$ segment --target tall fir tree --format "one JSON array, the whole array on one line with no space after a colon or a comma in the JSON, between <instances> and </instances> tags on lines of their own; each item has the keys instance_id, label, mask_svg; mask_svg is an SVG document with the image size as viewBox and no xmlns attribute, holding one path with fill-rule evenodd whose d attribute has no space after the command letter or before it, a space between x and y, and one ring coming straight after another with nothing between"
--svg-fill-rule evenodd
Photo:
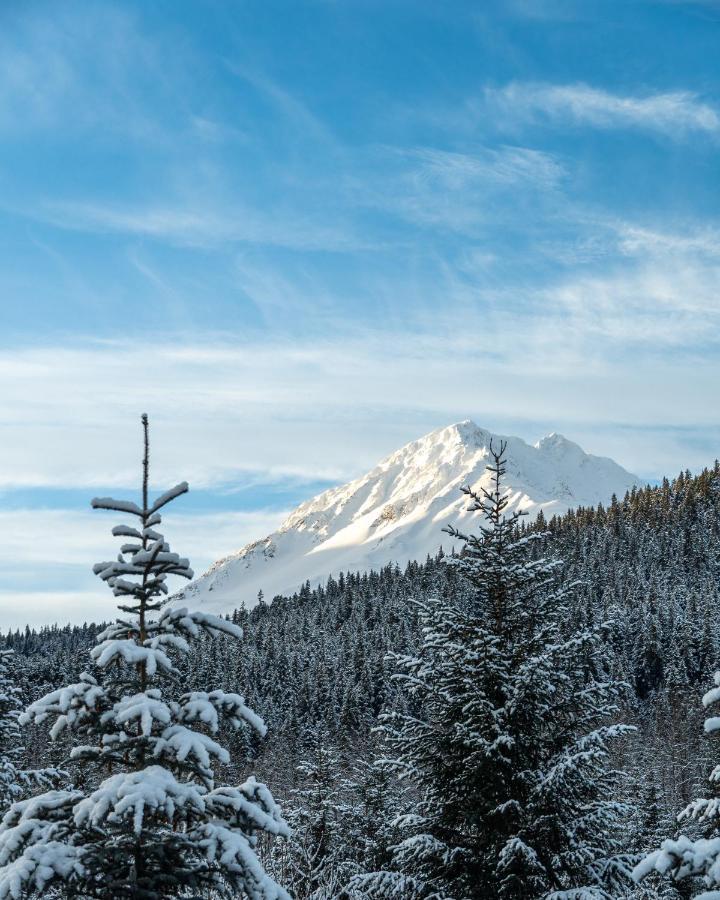
<instances>
[{"instance_id":1,"label":"tall fir tree","mask_svg":"<svg viewBox=\"0 0 720 900\"><path fill-rule=\"evenodd\" d=\"M406 785L405 807L396 818L392 867L354 879L359 896L408 900L529 900L533 898L610 898L626 881L627 862L618 856L622 805L614 800L619 775L608 767L609 745L630 729L614 723L623 686L602 671L603 630L573 628L572 592L559 585L559 562L532 555L540 534L519 535L517 514L506 517L504 444L497 450L491 447L493 488L478 494L466 487L472 510L485 514L479 536L448 530L464 542L464 553L453 563L472 587L466 602L454 603L443 598L418 603L423 641L418 655L395 657L397 677L409 704L408 711L388 712L382 719L389 767Z\"/></svg>"},{"instance_id":2,"label":"tall fir tree","mask_svg":"<svg viewBox=\"0 0 720 900\"><path fill-rule=\"evenodd\" d=\"M72 790L52 791L14 803L0 825L0 898L20 898L57 890L64 897L158 899L181 897L242 897L251 900L289 900L289 895L265 873L254 850L259 834L288 835L288 830L267 787L251 777L237 788L216 783L215 767L230 762L227 750L215 739L221 723L265 733L265 726L238 694L217 689L182 692L173 659L189 653L191 642L202 635L242 638L241 628L222 618L163 604L169 575L192 578L189 562L172 551L159 530L161 508L188 490L185 482L150 502L148 420L143 415L144 449L141 504L108 498L94 499L93 508L116 511L135 520L115 527L112 533L125 541L116 560L97 564L93 571L111 587L123 615L102 633L91 653L94 669L83 673L78 682L54 691L31 705L22 718L26 722L54 721L50 734L53 739L68 731L75 744L71 753L82 786Z\"/></svg>"}]
</instances>

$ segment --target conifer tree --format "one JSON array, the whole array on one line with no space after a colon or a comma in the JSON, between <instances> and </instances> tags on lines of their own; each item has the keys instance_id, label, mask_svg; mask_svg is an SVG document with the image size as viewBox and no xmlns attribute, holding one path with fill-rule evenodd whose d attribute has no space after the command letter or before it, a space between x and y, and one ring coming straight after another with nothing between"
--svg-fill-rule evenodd
<instances>
[{"instance_id":1,"label":"conifer tree","mask_svg":"<svg viewBox=\"0 0 720 900\"><path fill-rule=\"evenodd\" d=\"M408 712L389 712L382 718L389 766L406 784L406 801L394 823L396 834L391 868L356 878L353 884L363 897L411 900L529 900L533 898L610 898L625 877L626 861L617 857L621 805L613 799L618 777L608 767L609 744L630 729L613 723L622 686L605 675L601 661L602 630L572 628L572 595L559 585L559 563L532 555L539 534L519 536L517 514L506 517L503 485L505 445L491 450L494 487L479 494L465 487L472 509L483 512L485 521L478 536L448 531L465 542L464 552L454 564L473 588L464 604L441 598L418 603L423 640L418 655L396 657L397 677L410 705Z\"/></svg>"},{"instance_id":2,"label":"conifer tree","mask_svg":"<svg viewBox=\"0 0 720 900\"><path fill-rule=\"evenodd\" d=\"M60 778L62 773L53 768L37 769L27 769L23 764L24 749L22 742L18 720L22 710L20 691L14 682L14 651L8 649L0 650L0 809L3 813L15 801L38 787L49 787Z\"/></svg>"},{"instance_id":3,"label":"conifer tree","mask_svg":"<svg viewBox=\"0 0 720 900\"><path fill-rule=\"evenodd\" d=\"M344 827L343 837L345 861L343 868L348 874L341 896L342 900L354 900L362 895L352 890L352 874L385 869L391 862L392 854L389 847L392 842L391 818L390 811L396 806L396 784L385 766L374 758L370 763L360 761L344 780L344 791L346 799L343 821Z\"/></svg>"},{"instance_id":4,"label":"conifer tree","mask_svg":"<svg viewBox=\"0 0 720 900\"><path fill-rule=\"evenodd\" d=\"M671 877L676 883L688 880L707 889L695 895L699 899L714 900L720 896L720 790L720 765L716 765L708 777L713 789L709 797L692 800L678 816L678 822L685 822L700 830L703 836L695 839L682 834L676 839L669 838L661 842L660 848L654 851L638 864L633 873L634 878L640 882L652 873L658 872ZM703 696L702 701L704 708L720 704L720 671L714 675L715 686ZM720 730L720 716L712 715L705 720L704 729L707 734L716 735Z\"/></svg>"},{"instance_id":5,"label":"conifer tree","mask_svg":"<svg viewBox=\"0 0 720 900\"><path fill-rule=\"evenodd\" d=\"M308 747L305 757L297 768L300 786L293 789L284 805L293 834L285 849L283 862L287 873L286 882L295 900L336 900L342 886L350 877L343 877L343 835L346 824L347 812L341 793L340 760L329 744L329 736L323 728L314 728L308 736Z\"/></svg>"},{"instance_id":6,"label":"conifer tree","mask_svg":"<svg viewBox=\"0 0 720 900\"><path fill-rule=\"evenodd\" d=\"M674 816L666 812L660 800L658 789L653 780L654 774L650 760L644 760L645 764L637 774L637 783L635 787L640 799L635 811L635 819L629 830L629 848L636 859L644 857L650 848L654 848L661 839L660 835L667 833L668 828L672 827ZM685 894L678 893L678 887L683 888L682 883L677 884L658 876L644 881L628 893L628 900L684 900Z\"/></svg>"},{"instance_id":7,"label":"conifer tree","mask_svg":"<svg viewBox=\"0 0 720 900\"><path fill-rule=\"evenodd\" d=\"M149 496L148 418L143 415L144 451L141 504L108 498L93 499L92 507L123 513L134 522L113 527L113 534L124 540L117 560L99 563L93 569L119 599L121 616L100 635L91 655L94 666L75 683L54 691L31 705L23 717L25 722L54 721L50 734L53 739L68 731L75 744L70 755L80 774L76 790L52 791L13 804L0 825L0 898L32 897L57 888L64 897L158 899L181 897L240 897L252 900L288 900L288 895L264 871L254 850L259 834L288 835L288 830L268 789L251 777L237 788L216 783L215 767L229 762L229 753L215 738L221 723L264 732L264 724L238 694L216 689L183 692L173 660L189 652L191 642L203 635L242 638L241 628L221 618L163 604L169 575L192 578L188 560L173 552L158 529L161 508L188 490L184 482L151 502Z\"/></svg>"}]
</instances>

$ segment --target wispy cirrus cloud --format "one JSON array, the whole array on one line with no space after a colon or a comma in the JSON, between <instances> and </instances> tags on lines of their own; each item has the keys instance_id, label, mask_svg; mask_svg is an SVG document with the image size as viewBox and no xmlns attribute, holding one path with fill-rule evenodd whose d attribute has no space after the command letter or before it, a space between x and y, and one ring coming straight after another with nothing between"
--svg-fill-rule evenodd
<instances>
[{"instance_id":1,"label":"wispy cirrus cloud","mask_svg":"<svg viewBox=\"0 0 720 900\"><path fill-rule=\"evenodd\" d=\"M101 7L84 7L72 2L59 7L3 7L0 34L0 133L17 137L38 131L62 134L93 133L93 138L121 134L126 139L165 143L168 133L168 110L177 111L177 104L172 103L176 79L184 79L182 64L178 65L180 54L165 52L143 33L142 24L129 6L106 4ZM173 45L169 34L164 50Z\"/></svg>"},{"instance_id":2,"label":"wispy cirrus cloud","mask_svg":"<svg viewBox=\"0 0 720 900\"><path fill-rule=\"evenodd\" d=\"M41 200L28 209L4 204L6 211L56 228L99 235L122 234L196 249L237 244L252 244L303 251L353 252L383 249L389 242L386 229L380 233L361 218L368 208L381 209L413 223L460 231L492 216L496 217L501 209L514 210L518 203L532 202L559 189L568 171L557 155L527 147L507 145L496 147L477 146L470 152L452 151L429 146L371 148L370 164L347 151L339 167L308 176L311 196L328 196L327 204L304 204L305 186L294 186L283 201L274 201L261 210L240 190L229 190L227 196L210 198L164 190L163 197L154 201Z\"/></svg>"},{"instance_id":3,"label":"wispy cirrus cloud","mask_svg":"<svg viewBox=\"0 0 720 900\"><path fill-rule=\"evenodd\" d=\"M541 286L486 284L486 259L467 258L463 272L449 268L434 284L422 286L436 301L405 315L385 314L382 330L350 320L335 322L327 333L233 333L148 341L76 342L71 346L31 346L0 352L0 475L4 486L134 484L137 474L130 465L125 436L144 408L156 422L158 472L170 481L186 477L201 486L225 484L253 472L275 481L290 478L344 480L358 474L401 443L450 420L473 415L492 428L512 414L515 421L546 423L550 431L560 422L578 439L589 429L641 428L660 421L676 427L708 427L715 421L714 386L718 377L720 266L717 259L666 238L662 252L652 229L644 228L641 244L630 226L618 230L618 241L636 240L608 270L566 273ZM656 444L638 458L621 455L620 462L643 475L663 472L671 451ZM285 291L254 263L254 290L263 296ZM688 446L687 456L671 466L698 464L702 454ZM607 453L604 437L588 449ZM127 386L142 385L141 397Z\"/></svg>"},{"instance_id":4,"label":"wispy cirrus cloud","mask_svg":"<svg viewBox=\"0 0 720 900\"><path fill-rule=\"evenodd\" d=\"M415 168L411 169L411 177L418 182L436 182L443 188L460 189L479 184L515 185L528 183L540 189L555 187L565 173L564 167L552 154L524 147L504 146L499 148L479 148L473 153L461 153L426 147L403 152L404 156L415 163Z\"/></svg>"},{"instance_id":5,"label":"wispy cirrus cloud","mask_svg":"<svg viewBox=\"0 0 720 900\"><path fill-rule=\"evenodd\" d=\"M697 255L714 258L720 257L720 229L708 226L699 229L689 226L683 232L677 229L672 231L655 229L622 222L617 229L617 233L620 251L628 255L643 254L666 256L670 254Z\"/></svg>"},{"instance_id":6,"label":"wispy cirrus cloud","mask_svg":"<svg viewBox=\"0 0 720 900\"><path fill-rule=\"evenodd\" d=\"M348 221L341 221L331 213L326 216L315 217L292 208L264 212L239 201L225 205L217 203L206 207L174 198L165 203L142 205L72 201L56 201L38 205L28 212L18 209L13 211L30 219L65 230L97 234L122 234L161 241L172 245L201 248L233 244L260 244L299 250L337 252L368 249L374 246L372 239L359 234Z\"/></svg>"},{"instance_id":7,"label":"wispy cirrus cloud","mask_svg":"<svg viewBox=\"0 0 720 900\"><path fill-rule=\"evenodd\" d=\"M583 335L589 349L593 335L604 343L608 357L612 351L607 342L615 344L615 352L625 354L633 347L642 353L645 346L652 345L660 352L680 352L687 355L697 352L698 358L711 347L716 352L719 346L712 333L720 328L720 311L716 299L720 290L720 267L713 265L699 267L677 257L659 262L658 258L629 269L617 265L613 271L602 274L574 276L544 291L547 300L567 319L568 327L577 335ZM626 362L629 375L633 367Z\"/></svg>"},{"instance_id":8,"label":"wispy cirrus cloud","mask_svg":"<svg viewBox=\"0 0 720 900\"><path fill-rule=\"evenodd\" d=\"M618 94L580 82L562 85L531 82L512 82L503 87L485 89L485 101L501 110L505 116L514 121L528 120L532 121L567 122L604 129L631 128L647 130L678 137L694 133L717 135L720 131L720 115L715 107L704 101L694 92L682 90L658 93Z\"/></svg>"},{"instance_id":9,"label":"wispy cirrus cloud","mask_svg":"<svg viewBox=\"0 0 720 900\"><path fill-rule=\"evenodd\" d=\"M479 224L504 218L519 205L540 204L558 191L567 173L564 163L554 154L522 146L505 145L490 147L477 143L469 149L461 151L432 146L399 147L387 146L373 149L374 167L352 174L345 179L345 197L349 208L371 207L400 217L410 224L450 232L476 231Z\"/></svg>"}]
</instances>

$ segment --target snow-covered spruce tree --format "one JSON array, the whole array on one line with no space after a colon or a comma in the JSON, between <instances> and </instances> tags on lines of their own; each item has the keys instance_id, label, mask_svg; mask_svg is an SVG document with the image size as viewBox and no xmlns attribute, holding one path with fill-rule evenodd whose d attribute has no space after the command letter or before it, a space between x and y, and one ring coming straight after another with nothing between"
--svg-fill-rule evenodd
<instances>
[{"instance_id":1,"label":"snow-covered spruce tree","mask_svg":"<svg viewBox=\"0 0 720 900\"><path fill-rule=\"evenodd\" d=\"M344 843L348 815L347 804L342 795L343 779L341 775L342 766L338 754L329 742L329 735L324 729L316 728L310 731L307 754L296 770L300 786L291 790L288 798L282 804L293 833L291 839L280 848L283 855L279 861L283 875L281 879L287 886L295 900L336 900L344 883L348 880L352 871L345 873L347 852Z\"/></svg>"},{"instance_id":2,"label":"snow-covered spruce tree","mask_svg":"<svg viewBox=\"0 0 720 900\"><path fill-rule=\"evenodd\" d=\"M36 769L27 769L22 763L24 752L18 719L22 711L22 704L19 690L15 684L13 674L14 650L0 650L0 810L3 814L13 802L28 794L31 790L40 787L51 787L62 775L55 768Z\"/></svg>"},{"instance_id":3,"label":"snow-covered spruce tree","mask_svg":"<svg viewBox=\"0 0 720 900\"><path fill-rule=\"evenodd\" d=\"M497 450L491 447L493 488L478 494L465 487L473 509L485 513L485 523L476 537L448 529L464 542L464 552L454 564L472 587L464 603L441 598L418 604L423 637L418 655L394 657L399 681L408 700L408 712L389 712L382 717L388 765L405 783L405 802L394 822L396 837L390 869L354 878L352 885L359 897L405 900L525 900L531 898L615 898L627 884L627 860L618 856L622 805L614 800L619 774L609 769L609 744L632 729L613 723L623 685L607 677L602 669L603 629L573 627L572 589L560 585L558 561L532 557L537 534L518 535L518 513L506 517L503 485L505 444Z\"/></svg>"},{"instance_id":4,"label":"snow-covered spruce tree","mask_svg":"<svg viewBox=\"0 0 720 900\"><path fill-rule=\"evenodd\" d=\"M294 900L353 900L360 896L348 887L355 874L383 867L389 860L386 837L389 807L393 804L393 785L387 771L382 767L361 760L352 765L333 743L333 738L324 728L308 729L309 744L303 762L296 768L300 786L290 791L282 806L293 833L290 841L274 842L267 866L288 889Z\"/></svg>"},{"instance_id":5,"label":"snow-covered spruce tree","mask_svg":"<svg viewBox=\"0 0 720 900\"><path fill-rule=\"evenodd\" d=\"M183 482L151 503L148 497L148 422L143 415L144 445L142 505L106 498L93 500L92 507L125 513L134 523L115 526L113 534L126 540L117 559L94 566L95 573L113 589L123 615L101 635L91 653L95 670L82 673L79 682L55 691L29 706L23 721L41 723L53 718L52 739L68 730L77 740L70 756L81 774L83 787L68 791L53 791L13 804L0 825L0 898L34 896L56 889L62 897L162 899L180 897L240 897L252 900L288 900L288 894L265 873L254 850L259 834L287 835L288 830L268 789L251 777L237 788L215 784L214 765L228 763L230 754L214 738L222 720L237 728L247 726L263 732L265 726L237 694L219 690L182 692L171 657L189 652L189 642L203 634L242 637L241 628L221 618L181 608L162 607L167 576L193 577L187 560L172 552L158 529L161 508L189 489Z\"/></svg>"},{"instance_id":6,"label":"snow-covered spruce tree","mask_svg":"<svg viewBox=\"0 0 720 900\"><path fill-rule=\"evenodd\" d=\"M696 900L720 900L720 789L720 765L716 765L709 777L713 794L708 798L694 800L679 814L678 821L690 823L704 835L694 839L685 835L662 841L660 848L654 851L638 864L633 873L634 878L640 882L653 872L671 876L675 882L693 881L707 889L695 895ZM715 687L711 688L702 698L704 708L720 704L720 671L714 675ZM704 728L706 733L712 735L720 733L720 716L711 716L705 720Z\"/></svg>"},{"instance_id":7,"label":"snow-covered spruce tree","mask_svg":"<svg viewBox=\"0 0 720 900\"><path fill-rule=\"evenodd\" d=\"M370 762L360 761L354 767L345 780L345 786L348 799L345 816L345 852L347 860L344 868L348 871L353 867L355 873L381 870L387 867L393 857L389 847L392 843L391 834L392 810L396 810L396 781L382 764L373 758ZM361 895L350 892L347 887L341 896L343 900ZM371 745L368 749L372 754L373 749Z\"/></svg>"}]
</instances>

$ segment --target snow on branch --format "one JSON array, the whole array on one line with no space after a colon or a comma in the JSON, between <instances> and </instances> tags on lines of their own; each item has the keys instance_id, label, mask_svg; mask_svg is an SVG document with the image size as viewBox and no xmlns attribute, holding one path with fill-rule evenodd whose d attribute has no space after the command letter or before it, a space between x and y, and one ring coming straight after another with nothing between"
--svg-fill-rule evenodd
<instances>
[{"instance_id":1,"label":"snow on branch","mask_svg":"<svg viewBox=\"0 0 720 900\"><path fill-rule=\"evenodd\" d=\"M181 725L172 725L163 731L161 739L156 742L153 752L156 758L169 749L174 759L183 762L189 758L194 758L200 766L211 774L211 756L216 758L221 764L228 764L230 760L229 752L223 747L207 735L194 731Z\"/></svg>"},{"instance_id":2,"label":"snow on branch","mask_svg":"<svg viewBox=\"0 0 720 900\"><path fill-rule=\"evenodd\" d=\"M144 512L135 502L119 500L108 497L93 498L91 502L92 509L105 509L135 515L141 518L144 516Z\"/></svg>"},{"instance_id":3,"label":"snow on branch","mask_svg":"<svg viewBox=\"0 0 720 900\"><path fill-rule=\"evenodd\" d=\"M3 819L0 837L0 900L8 898L15 900L40 893L56 878L67 879L74 873L81 873L80 850L57 839L59 822L82 796L79 791L52 791L12 804Z\"/></svg>"},{"instance_id":4,"label":"snow on branch","mask_svg":"<svg viewBox=\"0 0 720 900\"><path fill-rule=\"evenodd\" d=\"M22 726L30 723L41 724L51 717L57 717L49 735L53 741L66 728L73 728L88 721L107 704L107 696L104 688L89 673L82 673L79 682L53 691L33 703L17 719Z\"/></svg>"},{"instance_id":5,"label":"snow on branch","mask_svg":"<svg viewBox=\"0 0 720 900\"><path fill-rule=\"evenodd\" d=\"M131 639L111 639L96 645L90 652L98 667L103 668L122 662L132 665L145 664L147 675L154 676L158 669L173 672L174 668L169 658L161 649L143 646Z\"/></svg>"},{"instance_id":6,"label":"snow on branch","mask_svg":"<svg viewBox=\"0 0 720 900\"><path fill-rule=\"evenodd\" d=\"M64 880L69 878L73 872L82 872L82 866L79 860L80 853L77 848L60 841L50 840L27 845L21 855L4 867L0 876L0 900L19 900L30 895L42 895L49 883L59 877Z\"/></svg>"},{"instance_id":7,"label":"snow on branch","mask_svg":"<svg viewBox=\"0 0 720 900\"><path fill-rule=\"evenodd\" d=\"M166 608L161 615L157 625L158 630L173 631L185 634L186 636L196 638L203 631L214 637L219 633L224 633L241 640L243 632L241 627L223 618L208 613L197 611L188 612L186 607L179 608Z\"/></svg>"},{"instance_id":8,"label":"snow on branch","mask_svg":"<svg viewBox=\"0 0 720 900\"><path fill-rule=\"evenodd\" d=\"M160 690L154 689L149 689L144 692L129 696L125 696L114 705L112 713L115 722L119 725L125 725L130 722L136 724L141 734L147 737L152 733L153 726L156 722L163 726L168 725L172 718L172 712L170 708L162 699Z\"/></svg>"},{"instance_id":9,"label":"snow on branch","mask_svg":"<svg viewBox=\"0 0 720 900\"><path fill-rule=\"evenodd\" d=\"M222 866L237 875L241 875L248 889L252 889L252 893L246 895L254 897L261 897L265 900L290 900L290 895L276 884L272 880L265 872L251 845L250 841L243 833L213 822L205 824L199 834L200 843L208 860L215 863L222 862Z\"/></svg>"},{"instance_id":10,"label":"snow on branch","mask_svg":"<svg viewBox=\"0 0 720 900\"><path fill-rule=\"evenodd\" d=\"M189 484L185 481L178 484L160 496L151 507L149 511L152 514L157 512L157 511L168 503L185 493L189 491Z\"/></svg>"},{"instance_id":11,"label":"snow on branch","mask_svg":"<svg viewBox=\"0 0 720 900\"><path fill-rule=\"evenodd\" d=\"M180 699L182 721L189 722L200 720L214 733L218 731L219 723L218 714L225 716L233 727L239 728L244 721L255 729L261 736L265 736L267 729L261 717L245 705L244 698L235 693L227 693L219 689L210 692L196 691L185 694Z\"/></svg>"},{"instance_id":12,"label":"snow on branch","mask_svg":"<svg viewBox=\"0 0 720 900\"><path fill-rule=\"evenodd\" d=\"M113 536L123 536L136 538L141 540L143 536L142 532L132 527L121 524L112 528L112 532Z\"/></svg>"},{"instance_id":13,"label":"snow on branch","mask_svg":"<svg viewBox=\"0 0 720 900\"><path fill-rule=\"evenodd\" d=\"M287 837L291 834L286 822L282 819L279 808L266 785L257 781L253 775L241 785L237 787L224 786L211 791L206 798L207 807L219 818L227 820L233 818L240 819L244 827L252 831L261 830L271 834Z\"/></svg>"},{"instance_id":14,"label":"snow on branch","mask_svg":"<svg viewBox=\"0 0 720 900\"><path fill-rule=\"evenodd\" d=\"M88 797L80 801L74 808L74 818L76 826L89 825L100 829L108 821L117 822L125 818L131 818L133 831L137 834L142 833L146 813L151 815L160 812L170 821L179 821L192 812L203 815L205 807L202 788L192 784L178 782L172 772L161 766L150 766L140 771L119 773L108 778Z\"/></svg>"},{"instance_id":15,"label":"snow on branch","mask_svg":"<svg viewBox=\"0 0 720 900\"><path fill-rule=\"evenodd\" d=\"M76 791L57 791L53 790L27 800L15 802L4 816L0 833L0 900L16 900L41 894L56 878L65 879L82 872L81 851L69 844L57 839L61 819L71 811L73 804L81 798L82 794Z\"/></svg>"},{"instance_id":16,"label":"snow on branch","mask_svg":"<svg viewBox=\"0 0 720 900\"><path fill-rule=\"evenodd\" d=\"M632 873L633 879L638 883L654 870L664 875L670 872L678 872L678 877L697 876L704 875L707 886L720 887L720 866L718 862L720 855L720 837L702 838L694 841L682 834L677 840L668 839L662 842L660 849L650 854L636 866ZM697 895L697 900L701 897L710 898L719 895L720 891L713 891L710 893Z\"/></svg>"}]
</instances>

